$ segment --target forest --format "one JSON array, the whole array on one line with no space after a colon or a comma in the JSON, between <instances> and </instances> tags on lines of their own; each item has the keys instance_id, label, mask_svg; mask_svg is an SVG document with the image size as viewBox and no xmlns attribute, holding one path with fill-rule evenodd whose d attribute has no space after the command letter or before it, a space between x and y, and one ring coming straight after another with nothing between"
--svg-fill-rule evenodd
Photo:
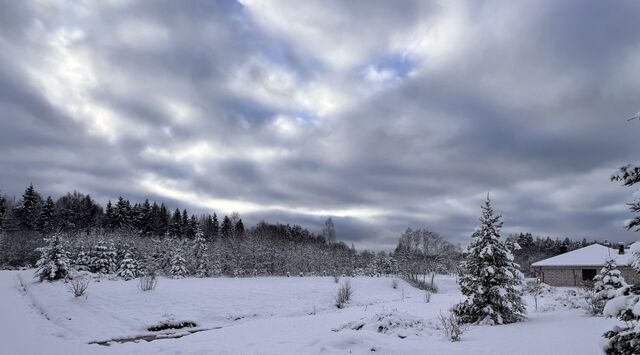
<instances>
[{"instance_id":1,"label":"forest","mask_svg":"<svg viewBox=\"0 0 640 355\"><path fill-rule=\"evenodd\" d=\"M34 266L47 237L56 236L76 269L116 275L123 265L129 265L135 277L149 272L172 276L200 275L205 276L316 275L399 275L411 279L430 274L456 274L463 256L461 246L453 243L443 236L427 228L407 229L399 235L396 249L388 251L356 250L355 246L341 241L331 218L327 218L320 231L314 232L301 226L263 221L247 228L238 212L229 215L207 214L189 214L186 209L170 209L163 203L146 201L134 203L120 196L114 204L110 200L104 208L90 196L76 191L70 192L54 200L51 196L45 198L30 184L19 198L0 194L0 266L7 268ZM530 233L520 233L508 236L507 243L511 247L516 261L526 275L534 275L529 265L535 261L559 254L564 246L568 251L588 245L587 241L534 236Z\"/></svg>"}]
</instances>

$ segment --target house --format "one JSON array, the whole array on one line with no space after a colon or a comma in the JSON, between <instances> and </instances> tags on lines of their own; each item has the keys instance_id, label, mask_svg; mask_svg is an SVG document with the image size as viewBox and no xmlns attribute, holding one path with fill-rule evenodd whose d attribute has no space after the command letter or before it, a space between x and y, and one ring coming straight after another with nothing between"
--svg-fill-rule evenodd
<instances>
[{"instance_id":1,"label":"house","mask_svg":"<svg viewBox=\"0 0 640 355\"><path fill-rule=\"evenodd\" d=\"M532 266L540 281L553 286L565 286L569 287L578 286L582 286L592 281L594 276L598 274L603 266L606 259L610 258L614 259L620 272L628 284L633 284L640 283L640 274L631 267L631 264L634 259L632 250L640 250L640 241L632 244L630 248L625 248L623 244L616 248L612 248L599 244L594 244L533 263Z\"/></svg>"}]
</instances>

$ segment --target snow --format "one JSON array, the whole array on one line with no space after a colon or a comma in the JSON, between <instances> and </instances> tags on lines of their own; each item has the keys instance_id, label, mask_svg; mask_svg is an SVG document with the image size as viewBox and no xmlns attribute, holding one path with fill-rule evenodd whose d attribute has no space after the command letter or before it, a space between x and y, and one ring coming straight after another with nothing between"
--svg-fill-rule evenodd
<instances>
[{"instance_id":1,"label":"snow","mask_svg":"<svg viewBox=\"0 0 640 355\"><path fill-rule=\"evenodd\" d=\"M618 249L611 248L598 244L594 244L559 255L533 263L532 267L557 266L602 266L608 258L613 258L617 266L630 266L634 259L633 252L638 247L640 247L640 242L636 242L628 249L622 255L618 254Z\"/></svg>"},{"instance_id":2,"label":"snow","mask_svg":"<svg viewBox=\"0 0 640 355\"><path fill-rule=\"evenodd\" d=\"M530 296L526 296L529 307L528 319L524 322L500 326L471 326L459 342L450 343L439 329L437 317L462 299L454 277L440 276L435 279L441 292L431 295L431 303L425 303L425 293L400 280L397 290L391 287L391 278L358 277L350 279L354 290L353 299L345 309L337 309L333 304L338 285L329 277L197 278L174 279L158 278L158 287L153 291L141 292L136 281L93 279L85 297L74 298L63 282L35 282L32 278L33 270L0 272L0 313L3 321L0 325L0 354L230 354L370 354L372 350L384 354L600 354L601 334L616 325L618 320L601 317L589 317L566 298L580 303L580 290L546 287L538 300L540 311L535 311ZM194 321L198 327L179 330L186 336L149 341L116 343L106 346L87 343L95 341L151 335L146 328L165 322L179 322ZM184 331L192 329L209 329L191 334Z\"/></svg>"}]
</instances>

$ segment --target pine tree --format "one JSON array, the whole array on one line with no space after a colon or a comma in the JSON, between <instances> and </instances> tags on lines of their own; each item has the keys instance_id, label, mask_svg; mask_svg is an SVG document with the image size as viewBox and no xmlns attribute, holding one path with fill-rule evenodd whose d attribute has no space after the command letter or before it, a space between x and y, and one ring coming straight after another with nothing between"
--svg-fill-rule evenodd
<instances>
[{"instance_id":1,"label":"pine tree","mask_svg":"<svg viewBox=\"0 0 640 355\"><path fill-rule=\"evenodd\" d=\"M220 233L222 237L222 238L227 239L231 238L233 233L233 229L234 229L231 221L229 217L225 215L222 225L220 229Z\"/></svg>"},{"instance_id":2,"label":"pine tree","mask_svg":"<svg viewBox=\"0 0 640 355\"><path fill-rule=\"evenodd\" d=\"M198 227L195 238L193 242L193 252L195 268L195 277L209 277L208 259L208 255L207 253L208 249L206 241L202 232Z\"/></svg>"},{"instance_id":3,"label":"pine tree","mask_svg":"<svg viewBox=\"0 0 640 355\"><path fill-rule=\"evenodd\" d=\"M219 226L219 222L216 213L214 213L212 219L211 236L213 241L219 237L220 230L219 232L220 227Z\"/></svg>"},{"instance_id":4,"label":"pine tree","mask_svg":"<svg viewBox=\"0 0 640 355\"><path fill-rule=\"evenodd\" d=\"M236 223L234 227L234 233L236 237L243 237L245 233L245 230L244 225L241 218Z\"/></svg>"},{"instance_id":5,"label":"pine tree","mask_svg":"<svg viewBox=\"0 0 640 355\"><path fill-rule=\"evenodd\" d=\"M19 204L16 208L15 213L19 223L20 227L26 230L36 230L38 225L38 219L41 212L42 204L42 199L39 193L34 188L33 184L30 184L25 191Z\"/></svg>"},{"instance_id":6,"label":"pine tree","mask_svg":"<svg viewBox=\"0 0 640 355\"><path fill-rule=\"evenodd\" d=\"M454 307L454 313L465 323L507 324L523 320L525 316L525 309L522 298L522 293L518 288L524 278L513 259L512 255L500 238L500 231L502 224L500 215L495 215L487 195L480 220L480 228L473 234L472 241L465 254L465 259L461 266L463 273L460 277L459 282L462 292L466 299Z\"/></svg>"},{"instance_id":7,"label":"pine tree","mask_svg":"<svg viewBox=\"0 0 640 355\"><path fill-rule=\"evenodd\" d=\"M112 242L108 244L104 241L100 240L94 248L93 255L91 261L91 268L92 272L103 274L109 274L115 272L117 269L117 255Z\"/></svg>"},{"instance_id":8,"label":"pine tree","mask_svg":"<svg viewBox=\"0 0 640 355\"><path fill-rule=\"evenodd\" d=\"M120 263L118 270L117 275L127 281L139 277L139 270L138 263L135 259L133 255L130 251L126 251L124 256Z\"/></svg>"},{"instance_id":9,"label":"pine tree","mask_svg":"<svg viewBox=\"0 0 640 355\"><path fill-rule=\"evenodd\" d=\"M84 247L82 246L81 246L72 263L73 267L76 271L90 271L91 259L89 255L84 251Z\"/></svg>"},{"instance_id":10,"label":"pine tree","mask_svg":"<svg viewBox=\"0 0 640 355\"><path fill-rule=\"evenodd\" d=\"M183 209L181 223L181 237L186 238L188 238L189 232L189 218L186 209Z\"/></svg>"},{"instance_id":11,"label":"pine tree","mask_svg":"<svg viewBox=\"0 0 640 355\"><path fill-rule=\"evenodd\" d=\"M6 197L2 195L0 195L0 231L3 231L4 221L8 208L8 203Z\"/></svg>"},{"instance_id":12,"label":"pine tree","mask_svg":"<svg viewBox=\"0 0 640 355\"><path fill-rule=\"evenodd\" d=\"M186 231L185 232L185 237L191 239L195 238L196 232L198 231L199 227L198 222L195 216L196 215L192 215L188 222Z\"/></svg>"},{"instance_id":13,"label":"pine tree","mask_svg":"<svg viewBox=\"0 0 640 355\"><path fill-rule=\"evenodd\" d=\"M594 277L594 291L602 294L603 297L607 299L611 299L616 290L627 285L613 258L608 258L605 263L599 274Z\"/></svg>"},{"instance_id":14,"label":"pine tree","mask_svg":"<svg viewBox=\"0 0 640 355\"><path fill-rule=\"evenodd\" d=\"M617 325L611 330L604 333L603 336L606 340L604 346L604 351L608 354L640 354L640 317L636 310L640 302L640 285L622 286L617 290L613 299L606 303L603 313L608 316L615 316L624 323ZM640 166L635 166L627 165L620 168L619 172L611 177L611 181L617 181L621 182L623 186L633 186L640 183ZM636 215L624 226L628 229L633 229L640 232L640 215ZM632 265L636 272L640 272L640 250L633 250L634 261ZM640 199L636 198L630 205L630 210L635 213L640 212Z\"/></svg>"},{"instance_id":15,"label":"pine tree","mask_svg":"<svg viewBox=\"0 0 640 355\"><path fill-rule=\"evenodd\" d=\"M174 238L181 238L182 236L182 217L179 209L177 207L172 217L171 226L170 224L169 232L170 236Z\"/></svg>"},{"instance_id":16,"label":"pine tree","mask_svg":"<svg viewBox=\"0 0 640 355\"><path fill-rule=\"evenodd\" d=\"M116 229L115 212L111 202L111 200L109 200L107 204L103 221L103 226L107 231L112 232Z\"/></svg>"},{"instance_id":17,"label":"pine tree","mask_svg":"<svg viewBox=\"0 0 640 355\"><path fill-rule=\"evenodd\" d=\"M119 229L127 229L131 227L132 217L132 210L131 205L129 201L120 196L116 205L114 209L114 229L118 230Z\"/></svg>"},{"instance_id":18,"label":"pine tree","mask_svg":"<svg viewBox=\"0 0 640 355\"><path fill-rule=\"evenodd\" d=\"M152 235L153 231L152 220L152 208L150 203L148 199L145 199L145 202L139 206L136 217L136 223L139 234L142 236L148 237Z\"/></svg>"},{"instance_id":19,"label":"pine tree","mask_svg":"<svg viewBox=\"0 0 640 355\"><path fill-rule=\"evenodd\" d=\"M604 265L599 274L594 277L593 291L595 294L594 304L595 308L593 312L601 314L607 301L613 298L619 288L626 286L626 283L620 272L617 268L615 261L612 257L606 260Z\"/></svg>"},{"instance_id":20,"label":"pine tree","mask_svg":"<svg viewBox=\"0 0 640 355\"><path fill-rule=\"evenodd\" d=\"M54 226L54 222L55 206L52 198L49 195L41 211L39 218L39 229L43 234L47 234L53 231Z\"/></svg>"},{"instance_id":21,"label":"pine tree","mask_svg":"<svg viewBox=\"0 0 640 355\"><path fill-rule=\"evenodd\" d=\"M186 262L182 255L182 249L176 248L173 253L170 264L171 265L170 272L170 276L175 279L183 278L187 276Z\"/></svg>"},{"instance_id":22,"label":"pine tree","mask_svg":"<svg viewBox=\"0 0 640 355\"><path fill-rule=\"evenodd\" d=\"M53 236L45 239L47 245L37 249L41 255L36 265L37 269L34 276L40 279L40 281L47 280L51 281L66 278L69 274L69 259L63 242L57 234Z\"/></svg>"},{"instance_id":23,"label":"pine tree","mask_svg":"<svg viewBox=\"0 0 640 355\"><path fill-rule=\"evenodd\" d=\"M167 209L163 202L161 203L155 223L155 235L159 236L163 236L167 234L169 229L170 223L170 213Z\"/></svg>"}]
</instances>

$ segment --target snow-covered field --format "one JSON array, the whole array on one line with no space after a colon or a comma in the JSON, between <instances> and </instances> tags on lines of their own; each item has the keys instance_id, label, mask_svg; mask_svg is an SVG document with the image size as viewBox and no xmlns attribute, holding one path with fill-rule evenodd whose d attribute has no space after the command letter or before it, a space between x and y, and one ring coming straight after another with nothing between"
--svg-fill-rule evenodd
<instances>
[{"instance_id":1,"label":"snow-covered field","mask_svg":"<svg viewBox=\"0 0 640 355\"><path fill-rule=\"evenodd\" d=\"M314 277L216 278L175 280L159 278L157 288L149 292L139 291L137 281L92 280L86 298L74 298L63 282L47 283L34 282L31 270L21 271L0 271L0 354L315 354L381 353L386 354L600 354L600 335L617 323L615 319L585 316L583 310L575 308L581 303L580 296L571 296L568 289L552 289L543 295L536 312L530 295L526 297L529 313L527 322L503 326L471 326L458 343L448 342L438 328L437 316L462 299L453 277L439 277L436 281L440 289L426 304L424 293L401 281L397 289L391 288L391 278L358 277L350 279L355 293L347 309L336 309L333 300L339 286L330 277ZM89 343L158 335L146 328L166 322L194 321L196 327L173 332L184 337L132 342L111 342L108 346ZM189 335L185 330L201 330Z\"/></svg>"}]
</instances>

